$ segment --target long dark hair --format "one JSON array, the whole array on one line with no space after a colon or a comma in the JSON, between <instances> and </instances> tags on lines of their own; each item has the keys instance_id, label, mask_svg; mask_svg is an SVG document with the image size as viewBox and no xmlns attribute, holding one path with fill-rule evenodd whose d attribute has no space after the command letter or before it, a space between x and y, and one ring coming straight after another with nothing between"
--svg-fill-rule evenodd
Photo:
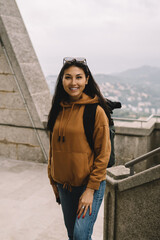
<instances>
[{"instance_id":1,"label":"long dark hair","mask_svg":"<svg viewBox=\"0 0 160 240\"><path fill-rule=\"evenodd\" d=\"M89 76L88 83L85 87L85 88L83 92L89 96L93 98L97 95L99 99L99 104L104 110L110 121L110 115L108 107L105 99L101 93L101 92L88 67L88 66L80 62L76 61L71 61L73 62L66 62L63 66L59 74L57 79L56 86L52 101L52 104L48 117L47 129L50 131L53 131L53 128L57 117L61 109L60 102L69 100L69 96L64 89L62 83L62 81L64 73L65 70L72 66L75 66L80 68L84 71L86 78Z\"/></svg>"}]
</instances>

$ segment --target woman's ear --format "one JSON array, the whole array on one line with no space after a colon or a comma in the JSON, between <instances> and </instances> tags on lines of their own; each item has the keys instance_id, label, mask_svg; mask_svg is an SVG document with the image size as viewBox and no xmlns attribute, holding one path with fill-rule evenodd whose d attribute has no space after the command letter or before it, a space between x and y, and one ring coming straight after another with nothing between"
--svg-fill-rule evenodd
<instances>
[{"instance_id":1,"label":"woman's ear","mask_svg":"<svg viewBox=\"0 0 160 240\"><path fill-rule=\"evenodd\" d=\"M86 86L88 84L89 76L86 78Z\"/></svg>"}]
</instances>

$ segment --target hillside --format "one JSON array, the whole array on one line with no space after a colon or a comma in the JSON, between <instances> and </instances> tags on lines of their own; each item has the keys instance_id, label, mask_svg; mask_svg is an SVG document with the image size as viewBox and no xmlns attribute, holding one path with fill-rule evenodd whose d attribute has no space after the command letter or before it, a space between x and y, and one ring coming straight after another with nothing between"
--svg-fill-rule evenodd
<instances>
[{"instance_id":1,"label":"hillside","mask_svg":"<svg viewBox=\"0 0 160 240\"><path fill-rule=\"evenodd\" d=\"M115 110L113 115L121 117L123 116L128 117L133 117L148 116L152 114L160 114L160 93L159 95L160 87L160 68L153 67L149 66L143 66L139 68L131 69L118 73L114 73L110 75L104 74L95 74L94 77L100 88L104 96L112 100L121 102L123 106L121 110ZM57 77L53 75L45 77L50 88L52 94L53 94L56 80Z\"/></svg>"}]
</instances>

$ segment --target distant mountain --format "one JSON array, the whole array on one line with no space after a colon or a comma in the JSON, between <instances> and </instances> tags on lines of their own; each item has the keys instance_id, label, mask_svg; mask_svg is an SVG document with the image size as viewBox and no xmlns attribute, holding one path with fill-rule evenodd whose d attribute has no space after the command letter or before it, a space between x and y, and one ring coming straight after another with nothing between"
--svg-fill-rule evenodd
<instances>
[{"instance_id":1,"label":"distant mountain","mask_svg":"<svg viewBox=\"0 0 160 240\"><path fill-rule=\"evenodd\" d=\"M95 74L94 76L98 83L108 82L113 83L118 82L122 83L139 84L150 82L155 83L160 83L160 68L148 66L144 66L137 68L133 69L129 69L125 71L117 73L113 73L109 75L105 74Z\"/></svg>"},{"instance_id":2,"label":"distant mountain","mask_svg":"<svg viewBox=\"0 0 160 240\"><path fill-rule=\"evenodd\" d=\"M146 65L139 68L131 69L130 69L120 73L112 74L114 76L119 78L120 80L125 82L126 80L129 84L129 82L134 82L138 84L143 82L144 83L150 81L148 82L156 83L160 83L160 68L148 66Z\"/></svg>"},{"instance_id":3,"label":"distant mountain","mask_svg":"<svg viewBox=\"0 0 160 240\"><path fill-rule=\"evenodd\" d=\"M130 116L135 117L144 116L148 116L151 114L160 114L160 68L148 66L143 66L141 67L127 70L119 73L107 74L95 74L94 77L100 88L104 96L112 100L119 101L122 103L122 109L117 111L117 116L125 116L129 117ZM46 80L49 86L51 93L53 94L55 87L57 76L55 75L46 76ZM113 112L116 113L116 111Z\"/></svg>"},{"instance_id":4,"label":"distant mountain","mask_svg":"<svg viewBox=\"0 0 160 240\"><path fill-rule=\"evenodd\" d=\"M156 84L160 84L160 68L156 67L152 67L146 65L141 67L133 69L129 69L125 71L117 73L107 74L95 74L94 77L97 82L97 83L101 84L106 82L113 83L119 83L117 82L124 83L137 84L148 83L148 82ZM50 75L46 77L46 79L49 84L51 83L55 84L57 77L56 75Z\"/></svg>"},{"instance_id":5,"label":"distant mountain","mask_svg":"<svg viewBox=\"0 0 160 240\"><path fill-rule=\"evenodd\" d=\"M94 77L97 83L100 84L107 82L111 83L115 83L120 81L120 78L117 76L110 75L106 74L94 74Z\"/></svg>"}]
</instances>

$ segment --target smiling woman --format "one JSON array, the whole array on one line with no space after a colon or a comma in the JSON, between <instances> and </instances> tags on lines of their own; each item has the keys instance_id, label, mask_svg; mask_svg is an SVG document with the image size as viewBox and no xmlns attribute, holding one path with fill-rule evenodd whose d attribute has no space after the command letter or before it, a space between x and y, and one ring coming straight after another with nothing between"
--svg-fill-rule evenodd
<instances>
[{"instance_id":1,"label":"smiling woman","mask_svg":"<svg viewBox=\"0 0 160 240\"><path fill-rule=\"evenodd\" d=\"M109 129L108 110L107 104L100 91L98 86L94 80L92 75L87 65L86 61L82 62L77 60L78 59L70 58L70 60L64 62L64 64L59 74L55 91L52 102L52 106L49 114L47 127L50 132L50 146L48 166L48 175L56 197L57 202L61 203L65 223L68 233L69 240L77 239L75 240L91 240L91 236L93 231L93 227L104 195L105 187L106 170L109 160L111 150ZM91 149L87 140L84 129L83 120L85 106L89 104L98 104L96 111L94 133L93 132L94 149Z\"/></svg>"}]
</instances>

